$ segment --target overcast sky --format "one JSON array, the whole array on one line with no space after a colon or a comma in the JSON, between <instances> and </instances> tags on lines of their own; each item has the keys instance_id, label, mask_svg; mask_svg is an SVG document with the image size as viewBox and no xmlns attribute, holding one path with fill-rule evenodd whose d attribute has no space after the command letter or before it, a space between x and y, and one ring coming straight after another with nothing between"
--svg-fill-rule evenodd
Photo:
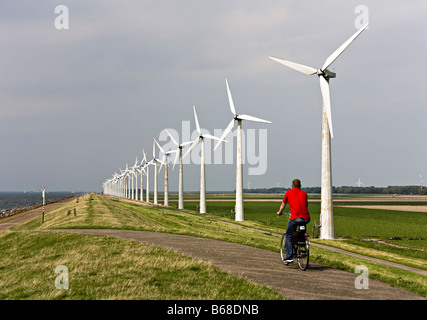
<instances>
[{"instance_id":1,"label":"overcast sky","mask_svg":"<svg viewBox=\"0 0 427 320\"><path fill-rule=\"evenodd\" d=\"M427 69L427 1L258 1L254 0L210 1L193 0L51 1L0 0L0 191L36 190L45 185L48 191L59 190L101 191L102 182L141 157L143 147L151 159L153 138L160 140L162 145L171 146L170 140L164 136L164 128L174 130L182 143L188 130L195 131L193 105L196 106L201 127L213 134L227 126L232 117L228 103L225 79L229 81L237 111L272 121L272 124L243 122L244 129L250 129L252 137L245 136L249 146L268 165L262 174L248 176L248 168L257 168L257 163L245 163L243 185L255 187L290 186L292 179L298 177L304 186L320 186L322 99L317 76L307 76L268 59L272 55L317 68L322 66L326 58L356 31L357 23L367 17L370 25L330 67L338 76L330 81L334 137L332 141L332 164L333 186L354 185L360 177L365 186L416 185L421 183L420 175L427 177L427 95L425 73ZM225 161L225 149L215 165L213 151L210 155L211 163L206 166L208 191L235 189L235 159ZM189 158L184 170L185 190L198 191L200 166ZM66 5L69 10L69 29L58 30L55 25L57 5ZM178 167L170 173L171 190L177 190ZM354 11L360 4L369 10L366 17ZM267 141L267 153L260 144L265 132ZM206 143L206 149L213 150L213 144ZM163 169L158 180L162 186ZM198 149L192 157L197 160Z\"/></svg>"}]
</instances>

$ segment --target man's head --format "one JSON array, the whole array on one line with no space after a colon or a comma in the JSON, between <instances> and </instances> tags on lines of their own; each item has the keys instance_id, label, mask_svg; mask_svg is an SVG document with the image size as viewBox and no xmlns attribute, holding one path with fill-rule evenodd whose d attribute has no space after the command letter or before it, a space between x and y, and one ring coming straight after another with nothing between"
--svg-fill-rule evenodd
<instances>
[{"instance_id":1,"label":"man's head","mask_svg":"<svg viewBox=\"0 0 427 320\"><path fill-rule=\"evenodd\" d=\"M292 187L295 188L299 188L301 187L301 183L299 179L294 179L292 182Z\"/></svg>"}]
</instances>

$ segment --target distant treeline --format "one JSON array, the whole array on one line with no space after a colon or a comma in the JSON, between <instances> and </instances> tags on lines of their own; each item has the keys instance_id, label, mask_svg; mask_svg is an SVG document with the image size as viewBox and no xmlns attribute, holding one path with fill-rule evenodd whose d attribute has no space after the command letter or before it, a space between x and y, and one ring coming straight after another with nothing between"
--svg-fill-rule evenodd
<instances>
[{"instance_id":1,"label":"distant treeline","mask_svg":"<svg viewBox=\"0 0 427 320\"><path fill-rule=\"evenodd\" d=\"M339 194L388 194L423 195L427 195L427 187L417 186L399 186L377 187L372 186L370 187L362 187L344 186L339 187L332 187L332 192ZM271 188L258 188L244 189L244 193L284 193L290 188L276 187ZM321 187L302 187L300 188L308 193L321 193Z\"/></svg>"}]
</instances>

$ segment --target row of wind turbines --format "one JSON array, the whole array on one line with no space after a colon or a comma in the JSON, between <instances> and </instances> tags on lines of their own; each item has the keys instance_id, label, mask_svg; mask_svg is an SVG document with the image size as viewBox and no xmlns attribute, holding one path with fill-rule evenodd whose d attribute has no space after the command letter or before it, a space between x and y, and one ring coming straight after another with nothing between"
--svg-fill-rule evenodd
<instances>
[{"instance_id":1,"label":"row of wind turbines","mask_svg":"<svg viewBox=\"0 0 427 320\"><path fill-rule=\"evenodd\" d=\"M144 201L143 189L143 176L146 175L146 202L150 202L150 166L154 166L154 196L153 203L158 205L158 174L163 166L165 167L164 203L165 207L169 205L168 168L168 157L174 153L176 153L173 166L174 169L179 158L179 180L178 209L184 209L183 188L183 160L193 149L196 145L201 144L200 198L199 209L199 213L206 213L206 185L205 162L205 139L217 140L214 150L223 142L228 142L224 139L232 130L236 121L238 127L237 136L236 196L235 221L244 221L243 196L242 144L242 120L265 123L272 123L270 121L244 114L237 114L234 104L229 86L228 80L226 78L226 85L229 104L233 117L230 123L223 132L221 137L217 137L209 134L203 133L200 126L195 106L193 106L193 110L196 128L198 136L192 141L178 143L166 128L166 132L177 149L165 151L155 138L153 141L153 158L148 162L144 148L142 151L144 156L139 164L137 157L134 164L131 168L126 164L126 170L119 169L121 174L115 172L112 177L106 180L103 184L103 193L130 199ZM162 159L156 158L156 146L163 155ZM140 191L138 200L138 179L140 183ZM184 154L183 153L183 148L189 145Z\"/></svg>"},{"instance_id":2,"label":"row of wind turbines","mask_svg":"<svg viewBox=\"0 0 427 320\"><path fill-rule=\"evenodd\" d=\"M199 136L193 141L178 144L168 131L170 138L178 149L165 152L155 139L153 145L153 159L148 162L145 156L139 165L135 162L135 166L121 170L121 174L114 173L112 178L103 183L105 193L134 198L133 179L140 172L141 181L141 201L143 188L142 183L144 173L147 177L147 202L149 202L149 165L155 165L154 194L154 203L157 203L157 167L158 163L165 166L165 199L164 204L168 206L168 180L167 157L172 153L177 152L174 164L180 159L179 170L179 209L183 208L183 201L182 150L184 146L191 144L184 157L199 143L201 143L200 205L200 213L206 213L206 190L204 156L204 138L218 140L214 150L221 144L233 128L236 121L238 127L237 144L236 190L235 221L244 221L243 198L242 152L241 140L242 120L268 123L272 122L244 114L240 115L236 112L227 79L226 84L229 103L233 118L222 134L220 138L201 133L195 107L194 114L196 125ZM321 228L320 239L334 239L332 191L331 144L331 138L333 138L333 132L329 80L337 75L328 69L332 64L357 37L367 28L369 24L365 24L327 58L321 68L317 69L297 63L271 56L268 57L277 62L307 75L317 75L320 81L323 104L322 129L321 200L321 209L320 222ZM155 143L164 155L163 160L157 159L155 153ZM132 179L132 189L129 188L130 179Z\"/></svg>"}]
</instances>

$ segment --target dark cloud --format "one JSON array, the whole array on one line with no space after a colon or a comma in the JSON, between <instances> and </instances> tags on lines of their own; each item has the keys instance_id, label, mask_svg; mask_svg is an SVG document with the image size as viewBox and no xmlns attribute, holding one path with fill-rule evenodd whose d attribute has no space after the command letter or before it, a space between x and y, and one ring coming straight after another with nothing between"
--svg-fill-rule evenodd
<instances>
[{"instance_id":1,"label":"dark cloud","mask_svg":"<svg viewBox=\"0 0 427 320\"><path fill-rule=\"evenodd\" d=\"M157 139L164 128L172 128L181 133L183 120L191 121L191 130L195 130L192 108L196 104L201 125L213 134L215 129L224 129L230 120L225 81L228 77L237 111L273 121L271 125L244 123L246 129L268 129L268 169L264 175L248 177L254 187L270 187L279 182L288 186L293 177L300 177L304 185L320 186L321 96L317 77L304 75L269 60L269 54L318 68L331 53L356 31L355 25L357 1L225 1L65 1L70 13L70 30L56 30L54 26L56 1L33 2L21 1L0 1L0 21L2 50L0 54L0 123L2 167L0 171L0 190L38 189L43 184L51 189L100 190L102 182L141 154L142 148L152 151L152 138ZM333 65L338 78L331 80L332 113L335 137L332 142L333 185L353 185L360 178L367 185L419 184L419 173L425 176L427 152L423 143L427 138L423 122L427 115L424 71L426 67L425 1L367 1L370 26ZM234 190L234 165L207 165L207 190ZM186 165L186 190L198 190L199 165ZM177 172L171 172L171 189L177 189ZM246 167L244 185L248 180Z\"/></svg>"}]
</instances>

